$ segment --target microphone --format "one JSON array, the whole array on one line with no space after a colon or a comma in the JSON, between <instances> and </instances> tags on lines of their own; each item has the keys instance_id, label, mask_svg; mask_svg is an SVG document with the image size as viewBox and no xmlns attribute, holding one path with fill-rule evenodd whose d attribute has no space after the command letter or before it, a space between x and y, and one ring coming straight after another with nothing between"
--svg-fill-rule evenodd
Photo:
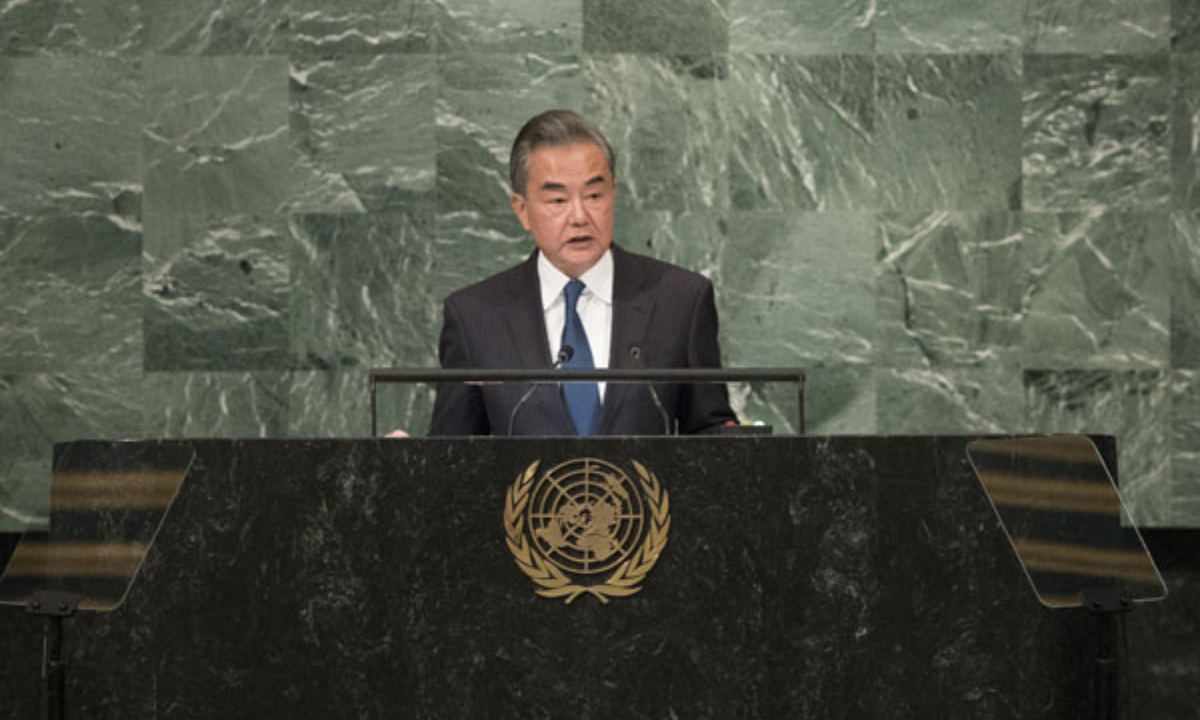
<instances>
[{"instance_id":1,"label":"microphone","mask_svg":"<svg viewBox=\"0 0 1200 720\"><path fill-rule=\"evenodd\" d=\"M519 410L532 395L543 383L534 382L531 386L522 396L514 406L511 412L506 435L511 436L515 418ZM565 345L559 350L551 369L557 369L565 363L569 362L574 357L574 348L569 345Z\"/></svg>"},{"instance_id":2,"label":"microphone","mask_svg":"<svg viewBox=\"0 0 1200 720\"><path fill-rule=\"evenodd\" d=\"M655 406L662 417L665 435L672 435L670 419L652 382L646 382L644 385L647 389ZM645 369L641 360L642 352L641 346L632 346L629 351L629 355L634 362L638 369Z\"/></svg>"}]
</instances>

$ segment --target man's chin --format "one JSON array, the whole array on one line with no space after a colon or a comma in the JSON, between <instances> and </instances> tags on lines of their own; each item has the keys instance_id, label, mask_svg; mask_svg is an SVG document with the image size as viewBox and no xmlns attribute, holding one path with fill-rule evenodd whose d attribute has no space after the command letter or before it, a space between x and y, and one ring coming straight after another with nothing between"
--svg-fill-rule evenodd
<instances>
[{"instance_id":1,"label":"man's chin","mask_svg":"<svg viewBox=\"0 0 1200 720\"><path fill-rule=\"evenodd\" d=\"M564 246L559 254L560 263L564 266L563 269L574 276L581 274L595 265L603 254L605 249L597 240L590 240L586 242L573 241Z\"/></svg>"}]
</instances>

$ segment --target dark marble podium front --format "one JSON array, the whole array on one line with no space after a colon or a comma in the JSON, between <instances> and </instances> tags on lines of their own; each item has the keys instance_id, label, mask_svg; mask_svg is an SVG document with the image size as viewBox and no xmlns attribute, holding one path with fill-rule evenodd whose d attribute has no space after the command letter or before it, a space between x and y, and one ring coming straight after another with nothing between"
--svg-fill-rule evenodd
<instances>
[{"instance_id":1,"label":"dark marble podium front","mask_svg":"<svg viewBox=\"0 0 1200 720\"><path fill-rule=\"evenodd\" d=\"M244 441L194 441L195 461L125 605L111 614L82 614L68 623L70 670L66 707L73 718L430 718L462 719L753 718L1080 718L1086 710L1093 625L1085 612L1046 610L1035 600L966 459L965 437L693 438ZM670 493L672 523L668 546L639 594L603 604L586 595L571 604L539 597L506 548L502 519L506 488L534 459L549 464L581 456L601 457L625 466L635 459L655 471ZM119 455L118 443L71 443L72 457Z\"/></svg>"}]
</instances>

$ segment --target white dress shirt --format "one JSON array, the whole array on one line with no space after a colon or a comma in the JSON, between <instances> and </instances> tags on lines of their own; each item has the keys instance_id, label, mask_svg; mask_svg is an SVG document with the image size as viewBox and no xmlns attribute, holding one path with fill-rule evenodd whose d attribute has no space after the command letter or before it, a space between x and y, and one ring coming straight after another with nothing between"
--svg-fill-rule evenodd
<instances>
[{"instance_id":1,"label":"white dress shirt","mask_svg":"<svg viewBox=\"0 0 1200 720\"><path fill-rule=\"evenodd\" d=\"M611 250L607 250L597 262L579 278L586 286L577 303L577 310L586 333L596 369L608 369L611 342L612 313L613 262ZM540 252L538 258L538 269L544 318L551 358L557 358L561 344L566 314L564 288L571 278L553 266ZM605 394L605 383L598 383L599 394L602 402Z\"/></svg>"}]
</instances>

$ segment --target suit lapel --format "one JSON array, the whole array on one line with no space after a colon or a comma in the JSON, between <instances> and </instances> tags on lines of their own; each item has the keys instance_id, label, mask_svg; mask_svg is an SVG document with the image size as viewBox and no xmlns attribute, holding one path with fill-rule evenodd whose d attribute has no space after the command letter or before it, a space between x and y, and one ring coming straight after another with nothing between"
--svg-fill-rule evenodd
<instances>
[{"instance_id":1,"label":"suit lapel","mask_svg":"<svg viewBox=\"0 0 1200 720\"><path fill-rule=\"evenodd\" d=\"M554 366L550 355L541 296L540 281L537 269L537 250L522 266L519 281L510 290L516 311L509 313L503 313L520 361L520 369L548 369ZM528 402L532 405L542 405L548 418L552 417L555 425L561 428L562 434L573 435L575 430L561 393L556 385L550 384L534 394ZM521 412L537 412L532 406Z\"/></svg>"},{"instance_id":2,"label":"suit lapel","mask_svg":"<svg viewBox=\"0 0 1200 720\"><path fill-rule=\"evenodd\" d=\"M519 281L509 289L516 311L502 314L508 325L514 346L520 359L520 368L531 369L551 368L552 362L549 351L537 267L537 251L522 265Z\"/></svg>"},{"instance_id":3,"label":"suit lapel","mask_svg":"<svg viewBox=\"0 0 1200 720\"><path fill-rule=\"evenodd\" d=\"M609 367L615 369L644 369L643 361L645 333L653 310L653 302L643 290L647 279L637 263L627 254L614 244L612 250L614 264L612 333L610 347ZM637 386L625 383L611 383L607 386L598 431L605 435L620 416L621 407L629 393L635 390Z\"/></svg>"}]
</instances>

